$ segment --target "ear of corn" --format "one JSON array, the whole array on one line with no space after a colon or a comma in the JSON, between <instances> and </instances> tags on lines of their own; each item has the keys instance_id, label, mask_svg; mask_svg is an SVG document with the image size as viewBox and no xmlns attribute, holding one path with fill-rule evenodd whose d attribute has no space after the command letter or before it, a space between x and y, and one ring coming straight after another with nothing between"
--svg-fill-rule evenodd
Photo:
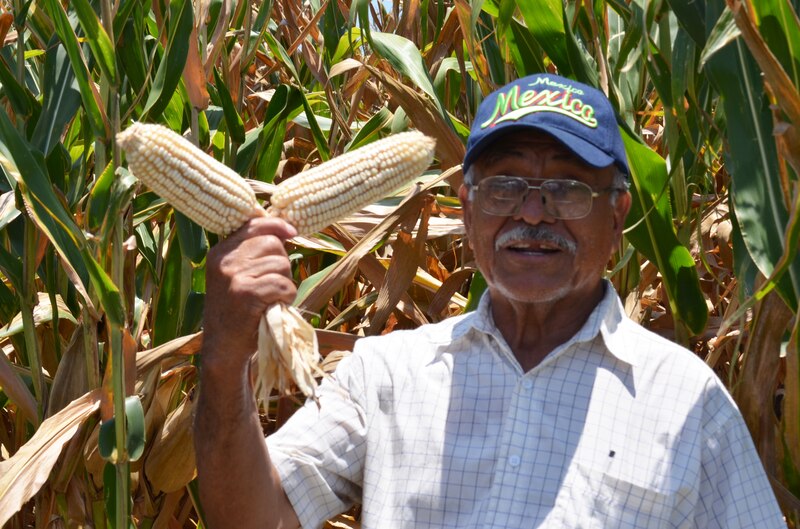
<instances>
[{"instance_id":1,"label":"ear of corn","mask_svg":"<svg viewBox=\"0 0 800 529\"><path fill-rule=\"evenodd\" d=\"M192 143L164 126L153 124L136 123L117 136L118 143L126 152L128 165L134 175L189 218L210 231L226 235L236 229L253 216L264 215L250 186L236 172L195 147Z\"/></svg>"},{"instance_id":2,"label":"ear of corn","mask_svg":"<svg viewBox=\"0 0 800 529\"><path fill-rule=\"evenodd\" d=\"M181 136L162 126L136 123L117 136L118 143L126 152L129 167L136 176L176 208L207 230L225 235L235 230L252 217L267 215L279 216L296 227L299 233L312 233L378 199L424 171L432 161L435 141L416 131L398 134L343 155L293 177L275 187L268 212L261 209L251 188L237 173L201 151ZM257 394L260 403L265 403L273 387L286 394L292 380L308 396L315 399L317 383L314 377L323 374L318 366L319 355L314 330L292 306L277 304L268 309L259 326Z\"/></svg>"},{"instance_id":3,"label":"ear of corn","mask_svg":"<svg viewBox=\"0 0 800 529\"><path fill-rule=\"evenodd\" d=\"M309 234L319 231L331 223L376 201L406 182L420 175L432 162L435 143L433 139L417 131L410 131L384 138L305 171L279 184L271 198L268 213L279 216L295 226L300 234Z\"/></svg>"}]
</instances>

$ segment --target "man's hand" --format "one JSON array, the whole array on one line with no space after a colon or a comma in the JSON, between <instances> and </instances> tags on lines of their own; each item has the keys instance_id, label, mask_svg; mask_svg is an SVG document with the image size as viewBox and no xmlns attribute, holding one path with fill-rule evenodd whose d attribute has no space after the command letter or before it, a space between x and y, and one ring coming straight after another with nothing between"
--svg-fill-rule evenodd
<instances>
[{"instance_id":1,"label":"man's hand","mask_svg":"<svg viewBox=\"0 0 800 529\"><path fill-rule=\"evenodd\" d=\"M261 217L250 220L230 236L212 248L207 257L206 286L207 292L203 324L204 330L203 365L220 369L223 363L239 373L246 367L250 356L256 351L258 322L268 307L278 302L291 303L296 295L296 288L291 278L290 263L284 247L285 240L296 235L294 227L278 218Z\"/></svg>"}]
</instances>

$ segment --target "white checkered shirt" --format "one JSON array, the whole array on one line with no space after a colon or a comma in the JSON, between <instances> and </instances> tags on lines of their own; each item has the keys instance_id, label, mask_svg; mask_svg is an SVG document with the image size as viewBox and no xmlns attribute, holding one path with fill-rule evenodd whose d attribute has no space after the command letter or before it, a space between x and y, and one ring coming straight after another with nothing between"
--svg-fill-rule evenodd
<instances>
[{"instance_id":1,"label":"white checkered shirt","mask_svg":"<svg viewBox=\"0 0 800 529\"><path fill-rule=\"evenodd\" d=\"M268 438L270 452L288 496L304 528L312 529L355 503L362 503L362 528L593 528L616 529L661 528L786 528L746 426L732 400L714 373L694 354L646 330L626 318L613 288L607 285L605 298L571 340L550 353L537 367L524 374L490 316L489 297L485 296L476 312L412 330L358 341L353 355L340 363L334 380L322 384L320 406L309 402L278 432Z\"/></svg>"}]
</instances>

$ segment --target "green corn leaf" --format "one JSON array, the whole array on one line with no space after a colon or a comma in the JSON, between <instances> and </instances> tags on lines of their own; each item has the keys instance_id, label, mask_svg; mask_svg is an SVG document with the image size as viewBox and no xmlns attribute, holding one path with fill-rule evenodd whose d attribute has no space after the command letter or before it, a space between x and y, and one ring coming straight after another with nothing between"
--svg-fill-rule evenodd
<instances>
[{"instance_id":1,"label":"green corn leaf","mask_svg":"<svg viewBox=\"0 0 800 529\"><path fill-rule=\"evenodd\" d=\"M113 25L114 34L118 44L115 50L119 51L125 47L119 45L118 41L119 37L127 23L133 18L137 18L133 10L137 7L141 7L139 0L123 0L118 4L119 6L114 16ZM141 20L141 16L137 17Z\"/></svg>"},{"instance_id":2,"label":"green corn leaf","mask_svg":"<svg viewBox=\"0 0 800 529\"><path fill-rule=\"evenodd\" d=\"M77 79L83 105L94 133L99 138L107 139L111 131L100 98L90 74L76 35L59 0L43 0L43 4L53 23L56 31L68 55L73 72Z\"/></svg>"},{"instance_id":3,"label":"green corn leaf","mask_svg":"<svg viewBox=\"0 0 800 529\"><path fill-rule=\"evenodd\" d=\"M156 271L156 267L158 251L157 244L153 235L146 223L140 223L135 228L135 233L137 248L141 256L148 267L151 274L155 277Z\"/></svg>"},{"instance_id":4,"label":"green corn leaf","mask_svg":"<svg viewBox=\"0 0 800 529\"><path fill-rule=\"evenodd\" d=\"M183 254L189 261L195 264L201 264L205 258L209 247L208 242L203 229L198 225L179 212L175 211L176 228Z\"/></svg>"},{"instance_id":5,"label":"green corn leaf","mask_svg":"<svg viewBox=\"0 0 800 529\"><path fill-rule=\"evenodd\" d=\"M545 71L546 69L542 57L543 53L540 46L538 45L528 29L515 20L512 20L506 33L506 40L518 74L521 77Z\"/></svg>"},{"instance_id":6,"label":"green corn leaf","mask_svg":"<svg viewBox=\"0 0 800 529\"><path fill-rule=\"evenodd\" d=\"M303 82L291 58L281 44L269 33L265 33L264 36L268 46L276 59L280 61L289 71L297 82Z\"/></svg>"},{"instance_id":7,"label":"green corn leaf","mask_svg":"<svg viewBox=\"0 0 800 529\"><path fill-rule=\"evenodd\" d=\"M774 54L796 86L800 88L800 25L797 14L786 0L760 0L750 4L754 12L754 18L757 20L760 34L767 44L770 50ZM798 9L796 1L794 9Z\"/></svg>"},{"instance_id":8,"label":"green corn leaf","mask_svg":"<svg viewBox=\"0 0 800 529\"><path fill-rule=\"evenodd\" d=\"M139 396L128 396L125 400L126 428L126 443L125 450L129 461L137 461L144 452L145 444L145 425L144 412ZM98 440L98 449L101 456L109 462L115 462L119 452L116 445L115 424L116 418L113 417L101 424Z\"/></svg>"},{"instance_id":9,"label":"green corn leaf","mask_svg":"<svg viewBox=\"0 0 800 529\"><path fill-rule=\"evenodd\" d=\"M144 51L143 36L145 31L141 26L145 24L133 18L120 28L118 35L117 55L122 73L131 88L137 94L145 90L147 81L148 69L147 62L149 58Z\"/></svg>"},{"instance_id":10,"label":"green corn leaf","mask_svg":"<svg viewBox=\"0 0 800 529\"><path fill-rule=\"evenodd\" d=\"M666 0L681 25L700 48L705 47L706 41L705 13L703 3L683 0Z\"/></svg>"},{"instance_id":11,"label":"green corn leaf","mask_svg":"<svg viewBox=\"0 0 800 529\"><path fill-rule=\"evenodd\" d=\"M780 182L776 145L772 135L773 121L769 103L764 93L759 70L742 41L736 41L715 54L706 64L706 71L721 95L726 121L737 125L727 127L728 154L726 158L726 167L732 178L732 203L749 256L764 275L769 277L783 254L786 241L784 234L789 218ZM800 292L800 263L796 259L788 270L789 274L778 283L777 289L782 298L793 310L797 310L797 299ZM739 254L738 259L747 258Z\"/></svg>"},{"instance_id":12,"label":"green corn leaf","mask_svg":"<svg viewBox=\"0 0 800 529\"><path fill-rule=\"evenodd\" d=\"M79 22L83 30L86 41L92 51L94 58L103 74L112 85L117 85L118 81L115 57L114 51L114 47L108 35L101 25L96 14L88 0L72 0L71 4L77 14Z\"/></svg>"},{"instance_id":13,"label":"green corn leaf","mask_svg":"<svg viewBox=\"0 0 800 529\"><path fill-rule=\"evenodd\" d=\"M5 282L0 281L0 324L4 325L11 321L14 315L20 310L19 303L19 297L7 286ZM8 361L8 357L4 357L1 361Z\"/></svg>"},{"instance_id":14,"label":"green corn leaf","mask_svg":"<svg viewBox=\"0 0 800 529\"><path fill-rule=\"evenodd\" d=\"M124 320L124 312L120 292L102 268L93 257L82 232L56 196L44 170L41 154L36 151L22 138L4 113L0 114L0 163L8 174L17 180L17 184L23 198L30 207L32 218L54 246L62 259L62 263L69 271L70 278L88 305L92 307L92 299L89 295L86 287L90 281L100 299L101 304L110 321L121 324Z\"/></svg>"},{"instance_id":15,"label":"green corn leaf","mask_svg":"<svg viewBox=\"0 0 800 529\"><path fill-rule=\"evenodd\" d=\"M180 239L174 235L170 240L168 251L163 264L162 275L158 281L158 291L155 303L153 319L157 323L153 329L153 346L161 345L179 336L186 300L190 291L192 266L190 261L184 257L180 244Z\"/></svg>"},{"instance_id":16,"label":"green corn leaf","mask_svg":"<svg viewBox=\"0 0 800 529\"><path fill-rule=\"evenodd\" d=\"M327 140L320 127L317 118L312 109L304 92L294 87L291 89L296 92L297 98L301 101L307 122L312 134L315 145L322 161L326 161L330 159L330 152Z\"/></svg>"},{"instance_id":17,"label":"green corn leaf","mask_svg":"<svg viewBox=\"0 0 800 529\"><path fill-rule=\"evenodd\" d=\"M497 17L495 25L495 29L498 35L507 35L515 13L517 1L515 0L500 0L498 8Z\"/></svg>"},{"instance_id":18,"label":"green corn leaf","mask_svg":"<svg viewBox=\"0 0 800 529\"><path fill-rule=\"evenodd\" d=\"M22 292L24 283L23 278L22 260L20 256L15 255L7 250L0 244L0 270L11 285L17 292Z\"/></svg>"},{"instance_id":19,"label":"green corn leaf","mask_svg":"<svg viewBox=\"0 0 800 529\"><path fill-rule=\"evenodd\" d=\"M400 73L411 79L414 85L427 94L436 105L441 114L445 116L441 103L436 95L433 85L419 50L413 42L399 35L375 31L371 31L367 37L372 47L377 54L385 59Z\"/></svg>"},{"instance_id":20,"label":"green corn leaf","mask_svg":"<svg viewBox=\"0 0 800 529\"><path fill-rule=\"evenodd\" d=\"M701 53L698 69L701 69L712 56L740 36L740 32L734 20L732 12L726 7L708 36L706 44Z\"/></svg>"},{"instance_id":21,"label":"green corn leaf","mask_svg":"<svg viewBox=\"0 0 800 529\"><path fill-rule=\"evenodd\" d=\"M374 140L374 136L378 134L381 130L390 124L393 116L387 107L383 107L372 116L356 134L346 148L345 151L353 150Z\"/></svg>"},{"instance_id":22,"label":"green corn leaf","mask_svg":"<svg viewBox=\"0 0 800 529\"><path fill-rule=\"evenodd\" d=\"M43 109L34 129L30 142L45 155L49 155L52 150L58 143L66 127L74 120L81 105L81 92L64 47L60 46L52 46L47 51L44 66L43 99Z\"/></svg>"},{"instance_id":23,"label":"green corn leaf","mask_svg":"<svg viewBox=\"0 0 800 529\"><path fill-rule=\"evenodd\" d=\"M535 2L529 1L519 1L518 5L528 29L536 42L545 52L550 59L557 67L560 75L569 77L573 75L569 52L566 45L567 37L564 27L562 0L540 0Z\"/></svg>"},{"instance_id":24,"label":"green corn leaf","mask_svg":"<svg viewBox=\"0 0 800 529\"><path fill-rule=\"evenodd\" d=\"M599 78L598 70L593 59L583 47L579 43L577 36L566 22L568 19L565 12L562 12L562 17L564 28L565 41L571 76L580 81L593 86L597 86Z\"/></svg>"},{"instance_id":25,"label":"green corn leaf","mask_svg":"<svg viewBox=\"0 0 800 529\"><path fill-rule=\"evenodd\" d=\"M224 82L220 76L216 68L214 68L215 89L218 97L219 103L222 108L225 122L232 141L240 145L245 142L245 131L244 124L241 117L237 111L229 92Z\"/></svg>"},{"instance_id":26,"label":"green corn leaf","mask_svg":"<svg viewBox=\"0 0 800 529\"><path fill-rule=\"evenodd\" d=\"M153 116L159 116L170 103L180 82L189 49L189 40L193 24L193 8L191 0L173 0L170 4L171 20L176 21L169 30L168 44L157 70L144 110L148 120Z\"/></svg>"},{"instance_id":27,"label":"green corn leaf","mask_svg":"<svg viewBox=\"0 0 800 529\"><path fill-rule=\"evenodd\" d=\"M483 275L479 270L475 270L471 279L467 304L464 310L464 313L474 311L477 307L481 297L488 287L488 285Z\"/></svg>"},{"instance_id":28,"label":"green corn leaf","mask_svg":"<svg viewBox=\"0 0 800 529\"><path fill-rule=\"evenodd\" d=\"M0 55L0 87L12 109L19 119L23 119L33 113L32 107L34 103L33 97L26 88L18 83L16 78L9 68L4 59Z\"/></svg>"},{"instance_id":29,"label":"green corn leaf","mask_svg":"<svg viewBox=\"0 0 800 529\"><path fill-rule=\"evenodd\" d=\"M656 265L662 276L668 295L671 310L676 319L683 321L691 332L698 334L705 328L708 312L700 286L694 261L688 250L680 244L675 231L668 199L665 191L668 180L665 161L649 148L623 133L631 171L633 204L626 223L629 230L626 235L640 253Z\"/></svg>"}]
</instances>

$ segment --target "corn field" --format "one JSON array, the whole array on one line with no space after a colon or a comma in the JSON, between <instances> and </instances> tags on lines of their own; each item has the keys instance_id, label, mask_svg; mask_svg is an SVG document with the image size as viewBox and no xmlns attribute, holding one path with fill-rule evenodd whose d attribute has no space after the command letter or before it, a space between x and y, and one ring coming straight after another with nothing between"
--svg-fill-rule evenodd
<instances>
[{"instance_id":1,"label":"corn field","mask_svg":"<svg viewBox=\"0 0 800 529\"><path fill-rule=\"evenodd\" d=\"M205 525L196 487L191 425L203 306L216 300L205 297L205 255L217 238L177 212L130 174L115 135L135 122L163 123L247 179L263 202L268 186L379 138L413 128L437 139L435 162L418 181L313 236L296 237L288 244L293 274L299 288L295 306L315 328L329 371L359 337L415 327L472 309L485 287L465 238L456 194L463 176L459 169L471 120L482 97L512 79L540 71L554 72L602 88L619 113L631 167L633 204L621 249L607 268L631 318L694 351L719 373L741 408L790 528L800 527L800 259L797 254L800 237L800 0L393 0L267 0L256 2L217 0L1 0L0 13L0 527L190 528ZM266 434L280 426L298 405L298 398L275 396L262 414ZM332 527L358 527L357 511L330 522Z\"/></svg>"}]
</instances>

